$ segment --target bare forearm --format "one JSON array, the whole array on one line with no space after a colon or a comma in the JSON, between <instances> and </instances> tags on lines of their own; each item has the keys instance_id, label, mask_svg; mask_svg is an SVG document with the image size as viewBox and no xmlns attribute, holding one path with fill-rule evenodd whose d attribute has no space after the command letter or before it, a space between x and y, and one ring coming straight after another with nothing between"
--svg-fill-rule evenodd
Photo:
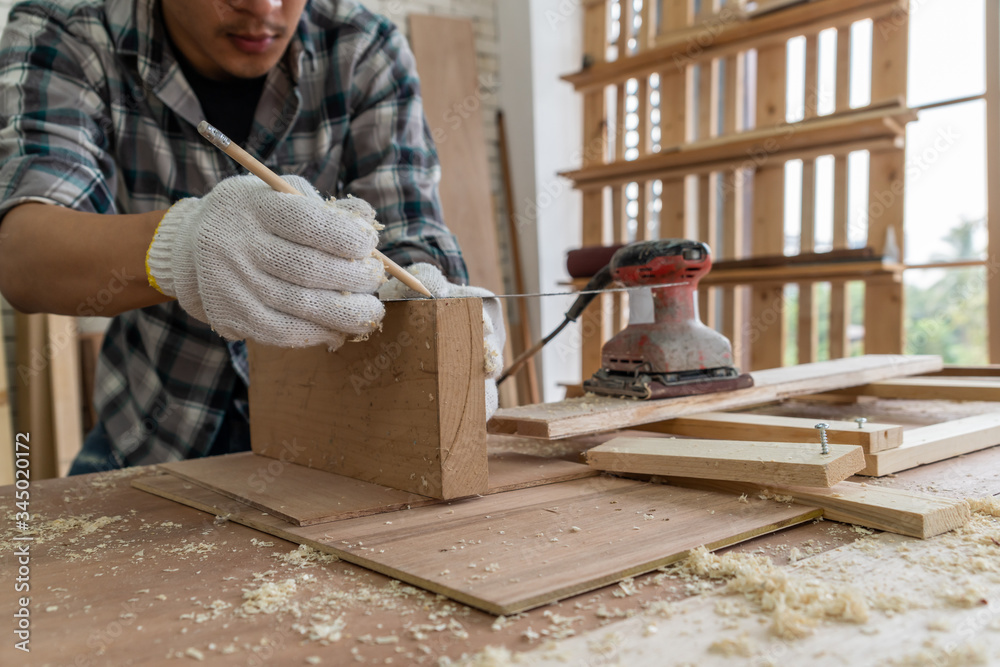
<instances>
[{"instance_id":1,"label":"bare forearm","mask_svg":"<svg viewBox=\"0 0 1000 667\"><path fill-rule=\"evenodd\" d=\"M111 316L133 309L161 303L170 299L149 286L145 270L145 253L164 211L132 215L107 215L84 213L52 205L28 203L12 209L0 223L0 291L13 306L24 312L46 312L58 314Z\"/></svg>"}]
</instances>

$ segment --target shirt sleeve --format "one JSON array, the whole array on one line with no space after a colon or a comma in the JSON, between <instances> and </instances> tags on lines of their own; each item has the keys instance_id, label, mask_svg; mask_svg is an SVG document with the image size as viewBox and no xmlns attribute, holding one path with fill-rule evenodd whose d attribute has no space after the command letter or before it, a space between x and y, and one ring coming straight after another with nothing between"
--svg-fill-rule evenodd
<instances>
[{"instance_id":1,"label":"shirt sleeve","mask_svg":"<svg viewBox=\"0 0 1000 667\"><path fill-rule=\"evenodd\" d=\"M424 261L435 264L454 282L467 283L468 275L457 240L444 224L438 190L440 164L423 110L414 57L401 33L393 26L376 34L376 41L356 60L350 94L352 117L343 155L341 179L345 194L351 194L372 203L384 228L380 249L402 266Z\"/></svg>"},{"instance_id":2,"label":"shirt sleeve","mask_svg":"<svg viewBox=\"0 0 1000 667\"><path fill-rule=\"evenodd\" d=\"M114 213L116 167L109 151L110 118L99 90L89 82L97 79L103 69L94 51L58 22L27 8L13 11L0 39L0 217L19 204L30 201L56 204L87 212Z\"/></svg>"}]
</instances>

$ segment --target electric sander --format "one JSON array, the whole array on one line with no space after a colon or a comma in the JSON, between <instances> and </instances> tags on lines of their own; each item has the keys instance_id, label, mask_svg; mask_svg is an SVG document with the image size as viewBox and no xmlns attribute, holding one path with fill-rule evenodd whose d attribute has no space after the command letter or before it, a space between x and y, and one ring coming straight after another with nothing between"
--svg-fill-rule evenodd
<instances>
[{"instance_id":1,"label":"electric sander","mask_svg":"<svg viewBox=\"0 0 1000 667\"><path fill-rule=\"evenodd\" d=\"M696 241L668 239L631 244L616 251L608 265L612 278L627 287L651 287L655 321L646 323L632 323L606 343L602 350L602 368L583 384L586 391L604 395L652 399L732 390L753 386L751 375L739 373L733 365L731 343L726 337L703 324L699 317L696 297L699 280L712 268L708 245Z\"/></svg>"},{"instance_id":2,"label":"electric sander","mask_svg":"<svg viewBox=\"0 0 1000 667\"><path fill-rule=\"evenodd\" d=\"M740 374L733 365L731 344L726 337L703 324L699 317L696 297L698 282L711 269L711 256L707 244L690 240L664 239L631 244L616 250L609 263L594 276L566 314L566 318L559 327L522 355L503 373L498 383L515 373L526 360L571 322L576 320L598 293L616 281L627 287L651 287L655 320L647 323L630 322L628 326L605 344L602 350L602 368L583 384L586 391L609 396L654 399L732 390L753 386L753 379L747 374Z\"/></svg>"}]
</instances>

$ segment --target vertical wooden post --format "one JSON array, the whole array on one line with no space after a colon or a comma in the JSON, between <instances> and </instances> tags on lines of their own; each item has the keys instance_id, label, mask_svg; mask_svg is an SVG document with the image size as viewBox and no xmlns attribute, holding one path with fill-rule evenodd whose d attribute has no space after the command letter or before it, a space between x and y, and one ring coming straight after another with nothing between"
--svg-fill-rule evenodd
<instances>
[{"instance_id":1,"label":"vertical wooden post","mask_svg":"<svg viewBox=\"0 0 1000 667\"><path fill-rule=\"evenodd\" d=\"M608 133L606 92L604 88L584 92L583 133L584 148L582 160L584 167L604 163L607 158ZM581 319L581 374L586 379L601 367L601 348L607 336L606 322L609 311L607 297L602 295L594 300ZM587 5L584 15L584 57L595 64L606 60L608 7L607 2ZM599 245L605 243L604 188L595 188L583 192L582 245Z\"/></svg>"},{"instance_id":2,"label":"vertical wooden post","mask_svg":"<svg viewBox=\"0 0 1000 667\"><path fill-rule=\"evenodd\" d=\"M817 360L818 337L818 307L815 297L815 282L802 282L798 286L797 347L797 363L810 363ZM802 160L802 182L800 240L800 252L805 253L815 251L815 160L806 158ZM806 37L805 54L804 119L817 117L819 96L818 87L818 39L816 35L810 35Z\"/></svg>"},{"instance_id":3,"label":"vertical wooden post","mask_svg":"<svg viewBox=\"0 0 1000 667\"><path fill-rule=\"evenodd\" d=\"M898 248L904 248L903 219L905 181L905 149L895 149L874 153L870 155L868 244L878 253L884 252L888 232L892 229ZM908 15L903 9L874 21L872 52L872 104L907 95ZM904 345L904 289L901 281L889 277L867 281L865 297L865 352L871 354L902 353Z\"/></svg>"},{"instance_id":4,"label":"vertical wooden post","mask_svg":"<svg viewBox=\"0 0 1000 667\"><path fill-rule=\"evenodd\" d=\"M745 191L744 183L748 175L743 169L722 173L722 231L721 248L717 255L720 259L735 259L745 256L745 244L743 199ZM747 311L748 290L743 287L727 287L720 289L721 332L729 339L733 347L734 364L741 369L748 367L748 347L745 340L743 322ZM739 53L727 57L724 62L722 134L729 135L745 130L745 119L741 116L746 93L743 71L745 60L745 53Z\"/></svg>"},{"instance_id":5,"label":"vertical wooden post","mask_svg":"<svg viewBox=\"0 0 1000 667\"><path fill-rule=\"evenodd\" d=\"M841 358L849 355L848 327L850 310L847 290L845 281L832 281L830 290L829 335L829 359ZM846 248L848 244L848 228L849 222L847 177L848 171L846 154L834 155L834 176L833 245L835 249ZM851 36L849 27L839 28L837 33L835 107L838 112L849 110L850 104Z\"/></svg>"},{"instance_id":6,"label":"vertical wooden post","mask_svg":"<svg viewBox=\"0 0 1000 667\"><path fill-rule=\"evenodd\" d=\"M679 66L670 63L660 73L660 110L661 148L666 150L684 143L687 137L688 126L687 83L689 65ZM659 237L664 238L688 238L690 234L686 227L685 193L684 178L662 180L660 223ZM687 0L674 5L685 4Z\"/></svg>"},{"instance_id":7,"label":"vertical wooden post","mask_svg":"<svg viewBox=\"0 0 1000 667\"><path fill-rule=\"evenodd\" d=\"M779 367L783 364L786 331L784 318L783 285L754 285L752 292L750 322L751 370ZM766 162L756 173L754 179L752 234L752 250L754 255L782 254L784 246L784 164ZM760 49L757 54L757 74L756 126L760 128L776 126L785 120L786 100L786 44Z\"/></svg>"},{"instance_id":8,"label":"vertical wooden post","mask_svg":"<svg viewBox=\"0 0 1000 667\"><path fill-rule=\"evenodd\" d=\"M987 276L989 361L994 364L1000 363L1000 264L1000 187L1000 4L987 1L985 10L986 48L986 145L987 165L988 249Z\"/></svg>"}]
</instances>

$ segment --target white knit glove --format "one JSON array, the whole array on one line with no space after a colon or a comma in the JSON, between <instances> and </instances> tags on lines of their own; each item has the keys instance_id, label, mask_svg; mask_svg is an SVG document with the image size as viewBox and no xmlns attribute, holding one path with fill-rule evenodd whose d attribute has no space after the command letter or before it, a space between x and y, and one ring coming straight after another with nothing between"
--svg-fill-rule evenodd
<instances>
[{"instance_id":1,"label":"white knit glove","mask_svg":"<svg viewBox=\"0 0 1000 667\"><path fill-rule=\"evenodd\" d=\"M150 284L165 295L175 296L184 310L229 340L249 339L273 346L298 347L325 344L332 350L342 346L347 335L364 335L378 328L385 310L374 294L385 279L383 264L372 255L379 238L374 209L358 198L325 202L306 180L292 175L283 178L305 196L277 192L253 175L226 178L202 198L180 199L164 216L148 249L146 265Z\"/></svg>"},{"instance_id":2,"label":"white knit glove","mask_svg":"<svg viewBox=\"0 0 1000 667\"><path fill-rule=\"evenodd\" d=\"M506 337L501 304L492 292L482 288L456 285L448 281L436 266L425 263L417 263L405 269L416 277L437 298L460 297L483 297L484 365L486 376L485 386L486 392L486 419L490 419L498 408L498 397L496 381L503 369L503 353ZM422 296L403 284L395 277L386 283L377 291L380 299L407 299Z\"/></svg>"}]
</instances>

